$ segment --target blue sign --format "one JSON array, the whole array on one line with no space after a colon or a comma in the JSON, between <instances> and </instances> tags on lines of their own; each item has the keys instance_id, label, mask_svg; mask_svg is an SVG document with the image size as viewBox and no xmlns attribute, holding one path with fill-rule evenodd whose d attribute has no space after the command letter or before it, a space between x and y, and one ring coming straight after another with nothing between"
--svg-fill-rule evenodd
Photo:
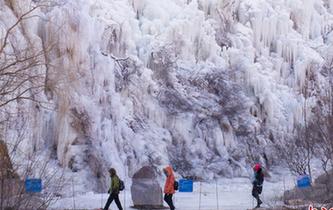
<instances>
[{"instance_id":1,"label":"blue sign","mask_svg":"<svg viewBox=\"0 0 333 210\"><path fill-rule=\"evenodd\" d=\"M302 175L304 176L299 176L297 179L297 187L300 188L306 188L311 186L311 181L310 176L306 175Z\"/></svg>"},{"instance_id":2,"label":"blue sign","mask_svg":"<svg viewBox=\"0 0 333 210\"><path fill-rule=\"evenodd\" d=\"M182 180L179 180L179 192L193 192L193 180L184 179L180 179Z\"/></svg>"},{"instance_id":3,"label":"blue sign","mask_svg":"<svg viewBox=\"0 0 333 210\"><path fill-rule=\"evenodd\" d=\"M41 179L26 179L25 182L25 188L26 192L37 193L37 192L41 192L42 190L42 183Z\"/></svg>"}]
</instances>

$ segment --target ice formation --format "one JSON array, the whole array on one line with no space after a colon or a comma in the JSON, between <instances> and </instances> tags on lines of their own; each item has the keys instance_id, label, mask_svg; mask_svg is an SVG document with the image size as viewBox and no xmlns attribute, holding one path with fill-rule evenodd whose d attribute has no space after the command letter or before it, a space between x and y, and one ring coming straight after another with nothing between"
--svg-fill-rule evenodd
<instances>
[{"instance_id":1,"label":"ice formation","mask_svg":"<svg viewBox=\"0 0 333 210\"><path fill-rule=\"evenodd\" d=\"M111 0L78 0L74 1L62 1L54 6L34 11L39 18L26 19L15 33L18 46L30 43L34 46L53 46L47 56L48 66L45 95L41 97L51 104L51 109L36 108L32 103L11 105L11 109L28 111L16 118L28 120L25 138L19 149L29 152L38 152L42 157L53 160L61 168L66 168L66 175L76 177L83 190L101 191L106 189L107 167L116 167L122 176L130 176L142 165L151 164L160 169L163 165L172 164L179 174L208 178L223 176L246 176L246 142L257 140L261 147L270 143L269 135L276 135L291 132L296 124L302 124L304 120L304 97L302 91L306 85L308 72L314 72L322 80L319 70L327 58L327 53L332 44L333 14L333 0ZM21 14L37 1L27 0L0 1L0 36L16 20L17 14ZM14 121L4 129L6 142L15 137L18 120ZM257 151L261 156L266 149ZM306 108L311 110L311 102Z\"/></svg>"}]
</instances>

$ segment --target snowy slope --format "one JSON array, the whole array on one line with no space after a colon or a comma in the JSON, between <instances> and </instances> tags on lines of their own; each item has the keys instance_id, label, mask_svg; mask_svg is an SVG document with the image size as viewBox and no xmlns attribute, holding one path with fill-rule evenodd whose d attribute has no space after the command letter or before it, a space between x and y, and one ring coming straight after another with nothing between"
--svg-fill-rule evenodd
<instances>
[{"instance_id":1,"label":"snowy slope","mask_svg":"<svg viewBox=\"0 0 333 210\"><path fill-rule=\"evenodd\" d=\"M307 75L314 74L317 82L325 88L324 78L319 74L320 67L331 58L330 51L333 39L333 0L126 0L79 0L75 1L63 1L52 7L36 11L40 19L27 20L15 34L18 40L32 40L35 45L53 45L52 51L46 57L50 63L48 67L45 96L39 96L52 104L53 109L40 109L31 105L14 107L30 111L17 117L27 119L27 135L20 149L29 152L37 151L41 157L54 161L58 168L65 168L67 177L73 177L81 187L78 191L102 191L107 189L107 169L112 166L118 169L121 176L130 176L143 165L150 164L160 168L171 163L179 174L203 178L247 176L250 147L255 150L255 159L262 160L265 155L270 162L274 162L269 149L272 140L290 132L297 125L304 122L304 97L301 93L307 83ZM27 0L1 1L0 26L2 31L13 23L16 15L28 9ZM16 135L14 122L5 129L7 141ZM14 160L25 159L22 154ZM312 103L307 103L307 109L311 109ZM11 8L8 2L15 2Z\"/></svg>"}]
</instances>

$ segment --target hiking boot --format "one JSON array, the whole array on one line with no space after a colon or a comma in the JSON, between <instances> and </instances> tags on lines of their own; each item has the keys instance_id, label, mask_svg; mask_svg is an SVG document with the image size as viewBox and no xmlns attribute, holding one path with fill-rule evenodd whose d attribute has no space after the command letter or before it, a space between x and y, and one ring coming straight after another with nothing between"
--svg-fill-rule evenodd
<instances>
[{"instance_id":1,"label":"hiking boot","mask_svg":"<svg viewBox=\"0 0 333 210\"><path fill-rule=\"evenodd\" d=\"M260 206L263 202L259 199L257 206L254 208L260 208Z\"/></svg>"}]
</instances>

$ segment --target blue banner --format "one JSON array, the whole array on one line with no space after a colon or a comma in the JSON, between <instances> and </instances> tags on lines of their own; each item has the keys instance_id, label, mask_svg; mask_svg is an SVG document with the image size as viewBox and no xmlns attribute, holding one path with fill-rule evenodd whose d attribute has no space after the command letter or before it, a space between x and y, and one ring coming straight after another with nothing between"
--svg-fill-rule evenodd
<instances>
[{"instance_id":1,"label":"blue banner","mask_svg":"<svg viewBox=\"0 0 333 210\"><path fill-rule=\"evenodd\" d=\"M179 192L193 192L193 180L184 179L180 179L182 180L179 180Z\"/></svg>"},{"instance_id":2,"label":"blue banner","mask_svg":"<svg viewBox=\"0 0 333 210\"><path fill-rule=\"evenodd\" d=\"M299 176L297 179L297 187L300 188L306 188L311 186L311 181L310 176L306 175L302 175L304 176Z\"/></svg>"},{"instance_id":3,"label":"blue banner","mask_svg":"<svg viewBox=\"0 0 333 210\"><path fill-rule=\"evenodd\" d=\"M41 192L42 190L42 183L41 179L26 179L25 182L25 188L26 192L37 193L37 192Z\"/></svg>"}]
</instances>

